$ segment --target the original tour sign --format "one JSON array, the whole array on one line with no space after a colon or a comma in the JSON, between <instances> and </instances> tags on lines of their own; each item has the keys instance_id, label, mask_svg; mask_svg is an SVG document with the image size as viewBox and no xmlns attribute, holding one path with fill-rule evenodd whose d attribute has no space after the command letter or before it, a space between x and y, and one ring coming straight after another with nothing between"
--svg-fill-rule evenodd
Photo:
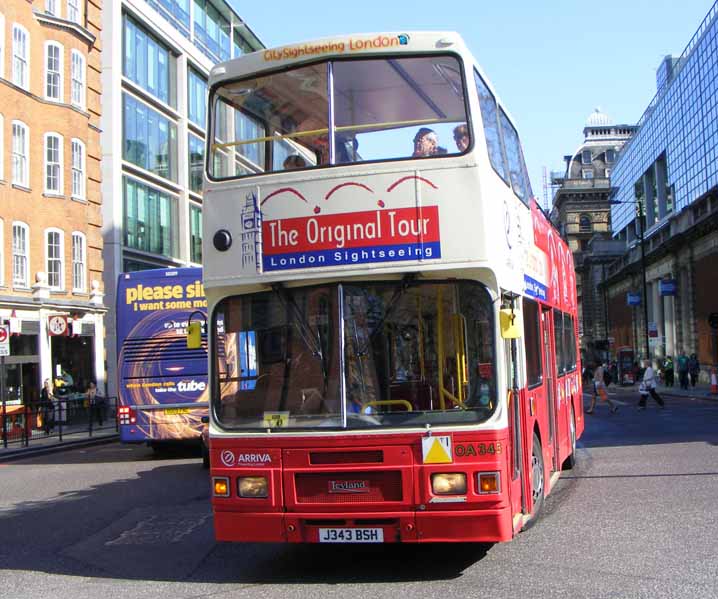
<instances>
[{"instance_id":1,"label":"the original tour sign","mask_svg":"<svg viewBox=\"0 0 718 599\"><path fill-rule=\"evenodd\" d=\"M262 221L263 271L372 263L436 259L441 257L438 206L425 206L419 211L416 207L376 210Z\"/></svg>"}]
</instances>

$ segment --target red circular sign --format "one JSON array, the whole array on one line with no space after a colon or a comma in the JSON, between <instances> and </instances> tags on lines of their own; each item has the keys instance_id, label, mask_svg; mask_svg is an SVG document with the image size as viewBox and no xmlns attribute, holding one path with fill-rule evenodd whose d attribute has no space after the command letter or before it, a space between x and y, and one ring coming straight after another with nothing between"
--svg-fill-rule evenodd
<instances>
[{"instance_id":1,"label":"red circular sign","mask_svg":"<svg viewBox=\"0 0 718 599\"><path fill-rule=\"evenodd\" d=\"M2 326L1 328L0 326L0 343L5 343L8 339L8 329L6 326Z\"/></svg>"}]
</instances>

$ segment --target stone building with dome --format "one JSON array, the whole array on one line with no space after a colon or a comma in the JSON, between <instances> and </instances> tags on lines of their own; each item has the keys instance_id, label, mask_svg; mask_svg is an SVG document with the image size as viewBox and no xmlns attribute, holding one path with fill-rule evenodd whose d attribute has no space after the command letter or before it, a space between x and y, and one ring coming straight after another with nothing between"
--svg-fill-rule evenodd
<instances>
[{"instance_id":1,"label":"stone building with dome","mask_svg":"<svg viewBox=\"0 0 718 599\"><path fill-rule=\"evenodd\" d=\"M572 154L564 156L565 171L551 173L551 183L555 190L550 217L573 253L576 272L578 299L579 331L583 358L588 362L607 359L610 341L607 302L600 284L604 281L607 265L625 252L625 246L611 239L610 206L609 202L611 171L621 148L637 129L634 125L614 124L608 115L596 108L588 117L583 130L584 140Z\"/></svg>"}]
</instances>

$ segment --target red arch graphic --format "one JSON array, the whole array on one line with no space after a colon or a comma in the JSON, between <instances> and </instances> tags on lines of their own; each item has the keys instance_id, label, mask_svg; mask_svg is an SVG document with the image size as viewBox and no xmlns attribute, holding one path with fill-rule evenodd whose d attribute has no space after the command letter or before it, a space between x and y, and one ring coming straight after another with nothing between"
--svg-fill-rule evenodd
<instances>
[{"instance_id":1,"label":"red arch graphic","mask_svg":"<svg viewBox=\"0 0 718 599\"><path fill-rule=\"evenodd\" d=\"M356 186L365 189L371 193L374 193L373 190L366 185L361 183L353 182L345 182L334 187L326 194L324 199L327 200L337 191L342 188L348 186Z\"/></svg>"},{"instance_id":2,"label":"red arch graphic","mask_svg":"<svg viewBox=\"0 0 718 599\"><path fill-rule=\"evenodd\" d=\"M429 180L425 178L414 175L409 175L411 176L406 176L396 181L388 188L387 187L387 192L390 192L400 184L406 180L415 179L426 183L435 189L439 189L434 183Z\"/></svg>"},{"instance_id":3,"label":"red arch graphic","mask_svg":"<svg viewBox=\"0 0 718 599\"><path fill-rule=\"evenodd\" d=\"M293 193L295 195L304 202L308 203L307 199L299 192L293 188L281 188L271 193L261 201L260 205L264 205L269 199L275 196L285 192Z\"/></svg>"}]
</instances>

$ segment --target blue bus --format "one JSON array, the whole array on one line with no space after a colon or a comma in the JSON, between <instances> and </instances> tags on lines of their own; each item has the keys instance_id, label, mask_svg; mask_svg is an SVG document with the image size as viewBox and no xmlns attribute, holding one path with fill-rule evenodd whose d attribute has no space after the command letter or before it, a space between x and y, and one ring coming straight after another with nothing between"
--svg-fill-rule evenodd
<instances>
[{"instance_id":1,"label":"blue bus","mask_svg":"<svg viewBox=\"0 0 718 599\"><path fill-rule=\"evenodd\" d=\"M189 319L205 321L207 315L201 268L168 268L125 273L119 276L117 295L117 339L119 403L118 412L121 441L127 443L147 443L155 449L168 442L194 440L199 441L202 428L202 417L208 414L207 357L206 337L203 333L201 349L187 349L186 330Z\"/></svg>"}]
</instances>

